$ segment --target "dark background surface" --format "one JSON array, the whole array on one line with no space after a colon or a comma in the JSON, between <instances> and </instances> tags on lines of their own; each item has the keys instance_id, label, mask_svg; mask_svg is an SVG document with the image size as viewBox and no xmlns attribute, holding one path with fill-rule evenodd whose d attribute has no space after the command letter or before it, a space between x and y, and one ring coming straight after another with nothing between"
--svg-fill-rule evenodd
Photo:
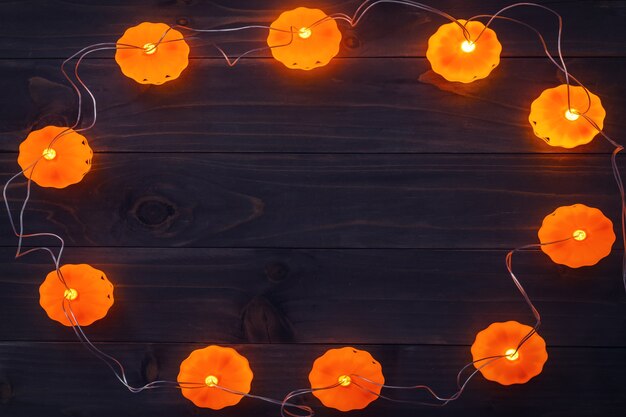
<instances>
[{"instance_id":1,"label":"dark background surface","mask_svg":"<svg viewBox=\"0 0 626 417\"><path fill-rule=\"evenodd\" d=\"M181 78L161 86L142 86L123 76L108 52L86 59L80 73L99 99L99 123L86 135L95 151L93 170L80 184L61 190L35 188L26 218L29 231L59 232L69 244L64 263L89 263L105 271L115 286L116 302L106 318L86 329L94 341L123 362L134 385L176 377L179 364L192 350L213 343L232 345L249 358L254 374L253 393L281 398L290 390L307 387L311 362L329 348L351 344L368 350L382 363L387 382L394 384L428 384L446 396L454 392L456 371L471 359L469 348L476 333L495 321L517 320L531 325L532 317L508 276L503 262L507 249L534 242L543 217L561 205L582 203L602 209L615 223L619 220L619 199L609 166L610 145L600 138L572 151L549 147L534 136L527 120L530 103L544 89L560 84L563 78L544 56L533 32L501 21L493 25L504 47L502 63L488 78L469 85L449 84L433 73L424 57L428 38L444 20L397 4L378 6L355 30L345 29L341 54L326 67L310 72L290 71L263 52L229 69L208 44L216 40L233 55L264 44L265 30L190 40L193 58ZM516 254L514 268L544 317L540 332L548 344L549 359L542 374L524 385L504 387L477 376L460 400L442 409L398 405L379 400L353 416L622 416L626 407L626 297L620 281L620 242L612 255L593 267L574 270L554 264L539 251ZM73 124L77 101L58 68L62 60L87 44L115 41L127 27L146 21L186 24L195 28L272 22L280 12L303 4L352 14L358 2L301 1L74 1L0 1L0 180L5 181L18 170L16 149L30 130L48 124ZM0 416L277 416L278 408L248 399L220 413L196 408L175 390L129 394L103 365L87 353L70 330L48 319L38 303L38 287L52 267L42 254L14 261L14 241L5 216L0 224ZM626 1L555 1L546 3L565 16L564 50L570 70L601 98L607 113L606 133L623 142L626 85L622 79L626 66ZM444 1L431 3L459 18L495 11L510 1ZM543 11L528 9L509 14L535 25L554 41L557 20ZM321 416L342 415L306 398ZM11 201L15 206L25 190L11 187Z\"/></svg>"}]
</instances>

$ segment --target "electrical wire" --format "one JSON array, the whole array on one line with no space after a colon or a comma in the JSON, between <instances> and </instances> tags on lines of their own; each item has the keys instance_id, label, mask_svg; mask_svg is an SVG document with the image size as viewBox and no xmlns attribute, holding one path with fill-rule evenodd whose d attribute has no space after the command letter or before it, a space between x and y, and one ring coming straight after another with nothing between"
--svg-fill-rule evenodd
<instances>
[{"instance_id":1,"label":"electrical wire","mask_svg":"<svg viewBox=\"0 0 626 417\"><path fill-rule=\"evenodd\" d=\"M484 32L496 19L513 22L527 27L537 35L547 57L564 74L567 87L568 110L581 116L595 128L614 148L611 158L613 174L619 189L621 200L621 221L624 250L622 260L622 280L626 291L626 208L624 188L616 160L617 154L625 148L608 136L587 114L591 105L590 93L581 82L569 73L562 52L562 41L563 19L557 12L545 6L534 3L516 3L505 7L492 15L477 15L469 19L463 24L449 14L428 5L408 0L366 0L361 3L352 16L338 12L312 23L308 28L312 28L328 20L340 20L346 22L352 27L356 27L368 12L378 5L386 3L403 5L436 14L459 25L466 39L474 42L478 41ZM16 259L39 250L50 254L59 280L69 289L59 266L66 244L61 236L50 232L25 233L24 216L31 194L32 175L43 155L29 166L11 177L3 186L3 197L12 230L18 239ZM52 139L48 147L72 131L84 132L94 127L97 120L97 100L79 74L79 66L88 55L102 51L122 49L144 49L144 46L122 44L118 43L97 43L81 49L62 62L61 71L74 90L78 98L77 114L75 123L61 132ZM128 381L124 366L117 359L98 348L88 338L72 310L70 300L64 299L62 303L63 311L79 341L96 357L107 365L121 384L133 393L159 388L195 389L206 388L206 384L199 382L186 382L159 380L140 386L133 386ZM459 398L472 378L484 367L507 356L507 354L478 359L467 364L457 373L457 391L449 396L442 396L426 385L402 386L380 384L358 375L352 375L355 379L387 389L398 390L423 390L437 402L428 402L401 400L377 393L353 381L356 386L371 394L390 401L432 406L442 406ZM546 40L539 30L524 22L502 14L507 11L523 6L544 9L558 18L557 55L556 60L549 51ZM217 44L211 43L220 53L230 67L234 66L244 57L260 51L288 46L299 29L292 27L288 30L279 29L263 25L250 25L230 28L210 29L196 29L179 25L172 25L162 35L154 47L162 43L180 41L184 39L163 40L169 31L176 28L200 34L236 32L253 29L275 30L292 34L287 44L252 49L233 59ZM295 390L286 395L282 401L237 391L217 385L215 387L230 393L279 405L282 417L310 417L314 414L312 408L289 402L294 398L317 391L336 388L340 383L327 387ZM565 241L572 238L557 241L523 246L508 252L505 259L507 268L511 278L530 309L536 321L532 329L518 344L516 352L534 335L541 324L541 316L512 270L512 256L518 251L538 248L542 246ZM27 176L26 193L20 208L16 225L7 194L10 185L23 174ZM582 112L571 107L570 94L571 80L583 88L588 98L587 108ZM23 243L25 239L50 237L59 242L58 253L46 245L23 250ZM489 19L475 39L471 39L470 34L466 27L467 22L483 18ZM89 97L93 112L92 121L83 127L83 89ZM76 60L73 72L76 83L66 71L66 67L72 60ZM462 374L472 366L477 368L463 380ZM289 408L301 411L307 414L294 414ZM484 362L479 367L474 364Z\"/></svg>"}]
</instances>

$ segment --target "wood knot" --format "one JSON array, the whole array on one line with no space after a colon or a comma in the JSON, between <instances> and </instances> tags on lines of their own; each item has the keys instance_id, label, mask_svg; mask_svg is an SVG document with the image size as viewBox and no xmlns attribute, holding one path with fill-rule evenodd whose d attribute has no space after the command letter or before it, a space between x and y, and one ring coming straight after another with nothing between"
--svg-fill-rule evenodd
<instances>
[{"instance_id":1,"label":"wood knot","mask_svg":"<svg viewBox=\"0 0 626 417\"><path fill-rule=\"evenodd\" d=\"M264 296L255 296L243 310L242 320L243 331L249 343L292 343L294 338L291 324L285 315Z\"/></svg>"},{"instance_id":2,"label":"wood knot","mask_svg":"<svg viewBox=\"0 0 626 417\"><path fill-rule=\"evenodd\" d=\"M280 262L274 262L266 265L264 270L267 278L270 282L277 283L281 282L289 276L289 270L288 266Z\"/></svg>"},{"instance_id":3,"label":"wood knot","mask_svg":"<svg viewBox=\"0 0 626 417\"><path fill-rule=\"evenodd\" d=\"M346 48L353 49L359 48L361 45L359 38L354 35L348 35L343 37L343 44Z\"/></svg>"},{"instance_id":4,"label":"wood knot","mask_svg":"<svg viewBox=\"0 0 626 417\"><path fill-rule=\"evenodd\" d=\"M177 212L175 206L167 200L159 197L152 196L143 198L137 201L133 209L135 215L139 222L148 227L157 227L170 222L175 216Z\"/></svg>"},{"instance_id":5,"label":"wood knot","mask_svg":"<svg viewBox=\"0 0 626 417\"><path fill-rule=\"evenodd\" d=\"M8 404L11 400L13 396L13 392L11 384L8 381L4 380L0 380L0 404Z\"/></svg>"},{"instance_id":6,"label":"wood knot","mask_svg":"<svg viewBox=\"0 0 626 417\"><path fill-rule=\"evenodd\" d=\"M74 110L76 103L73 90L68 86L40 77L31 77L28 81L28 87L31 98L35 105L36 110L35 117L36 122L33 127L37 128L52 124L55 125L68 126L70 121L75 117Z\"/></svg>"},{"instance_id":7,"label":"wood knot","mask_svg":"<svg viewBox=\"0 0 626 417\"><path fill-rule=\"evenodd\" d=\"M146 384L147 383L155 382L158 378L159 372L159 366L158 361L155 355L151 352L147 352L142 361L141 366L141 374Z\"/></svg>"}]
</instances>

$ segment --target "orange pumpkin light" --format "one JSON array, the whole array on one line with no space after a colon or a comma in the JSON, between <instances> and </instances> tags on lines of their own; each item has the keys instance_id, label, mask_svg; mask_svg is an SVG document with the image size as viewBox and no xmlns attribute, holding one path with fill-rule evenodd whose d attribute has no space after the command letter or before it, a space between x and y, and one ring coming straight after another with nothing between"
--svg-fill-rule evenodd
<instances>
[{"instance_id":1,"label":"orange pumpkin light","mask_svg":"<svg viewBox=\"0 0 626 417\"><path fill-rule=\"evenodd\" d=\"M379 397L373 393L380 394L381 386L376 384L384 384L384 378L381 365L367 352L349 347L345 347L337 349L331 349L314 361L313 367L309 375L309 379L312 388L324 388L339 384L337 387L312 392L326 407L336 408L341 411L348 411L364 408ZM372 384L364 379L377 383Z\"/></svg>"},{"instance_id":2,"label":"orange pumpkin light","mask_svg":"<svg viewBox=\"0 0 626 417\"><path fill-rule=\"evenodd\" d=\"M221 389L220 387L234 391L245 393L250 392L253 373L250 368L248 360L234 349L212 345L202 349L195 350L180 364L180 372L177 379L180 385L183 396L192 401L196 406L218 410L228 406L236 405L242 399L242 395L234 394ZM194 384L200 385L200 388L189 386Z\"/></svg>"},{"instance_id":3,"label":"orange pumpkin light","mask_svg":"<svg viewBox=\"0 0 626 417\"><path fill-rule=\"evenodd\" d=\"M47 126L41 129L32 131L20 145L19 149L18 162L25 175L41 187L64 188L70 185L80 182L91 167L93 152L89 146L85 137L71 129L57 126Z\"/></svg>"},{"instance_id":4,"label":"orange pumpkin light","mask_svg":"<svg viewBox=\"0 0 626 417\"><path fill-rule=\"evenodd\" d=\"M318 9L312 9L300 7L292 10L283 12L271 25L267 42L275 59L292 69L310 70L314 68L326 65L338 52L342 36L335 21L327 16L324 12Z\"/></svg>"},{"instance_id":5,"label":"orange pumpkin light","mask_svg":"<svg viewBox=\"0 0 626 417\"><path fill-rule=\"evenodd\" d=\"M535 376L541 373L548 356L544 339L535 332L517 351L516 349L520 342L533 328L515 321L493 323L478 333L471 349L474 365L486 379L505 385L525 383ZM496 357L494 356L505 356L499 359L480 359Z\"/></svg>"},{"instance_id":6,"label":"orange pumpkin light","mask_svg":"<svg viewBox=\"0 0 626 417\"><path fill-rule=\"evenodd\" d=\"M449 81L468 83L487 77L495 67L499 64L502 47L494 31L477 21L457 20L468 30L470 40L466 39L463 29L456 23L443 24L429 39L426 56L432 67L433 71ZM477 39L475 43L472 39ZM483 30L482 35L478 37Z\"/></svg>"},{"instance_id":7,"label":"orange pumpkin light","mask_svg":"<svg viewBox=\"0 0 626 417\"><path fill-rule=\"evenodd\" d=\"M189 46L183 39L183 35L178 31L170 28L167 24L145 22L136 26L129 28L117 42L117 47L115 58L124 75L142 84L153 84L158 85L178 78L188 64Z\"/></svg>"},{"instance_id":8,"label":"orange pumpkin light","mask_svg":"<svg viewBox=\"0 0 626 417\"><path fill-rule=\"evenodd\" d=\"M609 254L616 237L613 230L613 223L599 209L580 204L560 207L544 218L543 223L538 232L539 239L542 244L541 249L551 258L553 262L575 268L594 265ZM557 243L549 243L561 241Z\"/></svg>"},{"instance_id":9,"label":"orange pumpkin light","mask_svg":"<svg viewBox=\"0 0 626 417\"><path fill-rule=\"evenodd\" d=\"M55 320L66 326L72 326L72 322L68 318L64 311L64 306L70 318L72 318L69 308L80 326L87 326L106 316L109 309L114 304L113 291L114 287L103 272L86 264L68 264L61 266L60 270L67 287L61 281L56 270L49 273L40 287L40 304L51 319Z\"/></svg>"},{"instance_id":10,"label":"orange pumpkin light","mask_svg":"<svg viewBox=\"0 0 626 417\"><path fill-rule=\"evenodd\" d=\"M587 120L578 112L585 112L585 116L588 117L602 129L606 112L602 105L599 97L589 91L589 97L582 86L570 86L570 105L568 109L567 85L563 84L557 87L544 90L539 97L532 102L529 118L530 123L536 136L542 139L551 146L557 146L565 148L571 148L591 142L599 131Z\"/></svg>"}]
</instances>

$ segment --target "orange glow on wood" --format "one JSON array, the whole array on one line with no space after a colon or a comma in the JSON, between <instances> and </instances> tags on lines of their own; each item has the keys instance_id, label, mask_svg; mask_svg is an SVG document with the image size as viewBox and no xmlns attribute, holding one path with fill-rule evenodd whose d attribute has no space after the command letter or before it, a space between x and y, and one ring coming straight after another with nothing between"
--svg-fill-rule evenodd
<instances>
[{"instance_id":1,"label":"orange glow on wood","mask_svg":"<svg viewBox=\"0 0 626 417\"><path fill-rule=\"evenodd\" d=\"M535 333L516 352L515 350L521 341L533 328L515 321L493 323L478 333L471 349L473 361L494 356L504 356L480 368L492 359L473 363L486 379L497 382L503 385L520 384L525 383L535 376L541 373L548 356L544 339Z\"/></svg>"},{"instance_id":2,"label":"orange glow on wood","mask_svg":"<svg viewBox=\"0 0 626 417\"><path fill-rule=\"evenodd\" d=\"M90 171L93 153L87 142L86 138L73 130L67 128L55 126L47 126L41 129L32 131L20 145L18 159L18 163L24 171L24 175L42 187L63 188L81 181L85 174ZM69 131L56 139L54 143L49 147L54 138L65 131ZM37 161L36 165L31 167Z\"/></svg>"},{"instance_id":3,"label":"orange glow on wood","mask_svg":"<svg viewBox=\"0 0 626 417\"><path fill-rule=\"evenodd\" d=\"M495 67L499 64L502 47L494 31L487 27L476 42L471 41L477 38L485 26L481 22L475 21L458 20L459 24L464 24L470 35L469 42L465 37L462 28L456 23L443 24L429 39L426 56L431 65L433 71L449 81L468 83L487 77Z\"/></svg>"},{"instance_id":4,"label":"orange glow on wood","mask_svg":"<svg viewBox=\"0 0 626 417\"><path fill-rule=\"evenodd\" d=\"M341 411L348 411L364 408L379 397L365 390L380 393L381 387L363 380L362 378L384 385L384 378L381 365L367 352L349 347L331 349L314 361L313 367L309 375L309 379L312 388L322 388L339 384L338 386L326 390L314 391L313 393L326 407L335 408Z\"/></svg>"},{"instance_id":5,"label":"orange glow on wood","mask_svg":"<svg viewBox=\"0 0 626 417\"><path fill-rule=\"evenodd\" d=\"M301 7L292 10L283 12L271 25L267 42L275 59L292 69L310 70L314 68L326 65L338 52L342 36L335 21L331 19L321 10Z\"/></svg>"},{"instance_id":6,"label":"orange glow on wood","mask_svg":"<svg viewBox=\"0 0 626 417\"><path fill-rule=\"evenodd\" d=\"M202 349L195 350L180 364L180 370L177 380L183 386L182 391L183 396L193 402L196 406L218 410L228 406L236 405L243 397L239 395L227 392L218 387L223 387L228 389L245 393L250 392L253 373L246 358L231 348L212 345ZM188 385L198 383L206 385L200 388L195 388ZM189 388L184 388L186 382Z\"/></svg>"},{"instance_id":7,"label":"orange glow on wood","mask_svg":"<svg viewBox=\"0 0 626 417\"><path fill-rule=\"evenodd\" d=\"M145 22L127 29L123 35L117 42L117 47L115 58L124 75L142 84L153 84L158 85L178 78L188 64L189 46L183 39L183 34L173 28L168 31L169 26L163 23L155 23Z\"/></svg>"},{"instance_id":8,"label":"orange glow on wood","mask_svg":"<svg viewBox=\"0 0 626 417\"><path fill-rule=\"evenodd\" d=\"M68 315L72 317L68 307L72 310L77 322L81 326L87 326L100 319L104 318L114 302L113 293L114 287L103 272L86 264L67 264L60 267L60 271L65 282L70 289L68 290L59 278L56 270L49 273L39 289L40 297L40 304L50 318L59 322L66 326L72 326L72 322L68 318L63 310L64 305Z\"/></svg>"},{"instance_id":9,"label":"orange glow on wood","mask_svg":"<svg viewBox=\"0 0 626 417\"><path fill-rule=\"evenodd\" d=\"M542 251L550 257L553 262L575 268L594 265L609 254L616 238L613 228L613 224L599 209L580 204L569 206L563 206L558 208L552 213L545 217L542 225L538 232L540 243L546 243L564 240L563 242L555 243L541 246Z\"/></svg>"},{"instance_id":10,"label":"orange glow on wood","mask_svg":"<svg viewBox=\"0 0 626 417\"><path fill-rule=\"evenodd\" d=\"M571 148L591 142L598 132L585 118L580 116L579 112L584 112L589 105L589 109L585 114L602 129L606 112L602 105L600 98L589 91L589 99L583 87L577 86L570 86L570 99L571 111L568 107L567 94L567 85L563 84L557 87L544 90L539 97L532 102L529 118L530 123L536 136L542 139L549 145L567 148Z\"/></svg>"}]
</instances>

